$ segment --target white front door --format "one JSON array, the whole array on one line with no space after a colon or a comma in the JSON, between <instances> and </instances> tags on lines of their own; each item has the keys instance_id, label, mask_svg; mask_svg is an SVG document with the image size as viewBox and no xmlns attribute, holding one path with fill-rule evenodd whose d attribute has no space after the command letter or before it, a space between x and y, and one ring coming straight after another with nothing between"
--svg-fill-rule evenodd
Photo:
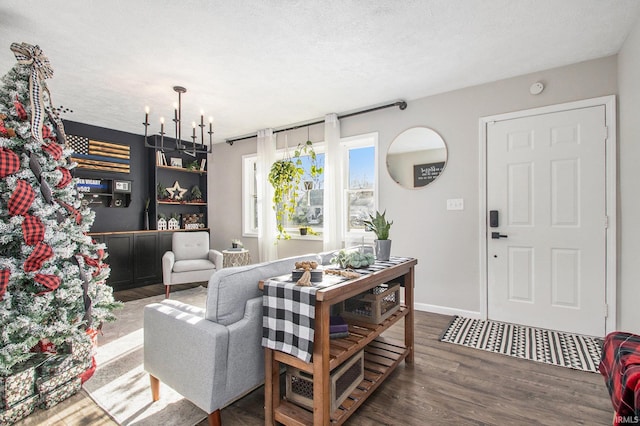
<instances>
[{"instance_id":1,"label":"white front door","mask_svg":"<svg viewBox=\"0 0 640 426\"><path fill-rule=\"evenodd\" d=\"M606 267L606 158L605 154L606 126L604 105L582 108L487 123L487 209L497 211L497 223L491 223L491 214L487 214L487 314L489 319L596 336L605 335Z\"/></svg>"}]
</instances>

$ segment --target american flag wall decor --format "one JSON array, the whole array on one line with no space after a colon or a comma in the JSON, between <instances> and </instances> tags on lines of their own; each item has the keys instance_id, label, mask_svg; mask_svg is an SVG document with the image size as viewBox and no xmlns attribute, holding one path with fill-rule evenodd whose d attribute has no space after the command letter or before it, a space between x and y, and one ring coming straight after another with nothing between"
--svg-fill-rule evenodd
<instances>
[{"instance_id":1,"label":"american flag wall decor","mask_svg":"<svg viewBox=\"0 0 640 426\"><path fill-rule=\"evenodd\" d=\"M66 140L68 145L76 152L71 154L71 159L78 163L78 168L124 173L130 173L130 147L127 145L98 141L81 136L67 134Z\"/></svg>"}]
</instances>

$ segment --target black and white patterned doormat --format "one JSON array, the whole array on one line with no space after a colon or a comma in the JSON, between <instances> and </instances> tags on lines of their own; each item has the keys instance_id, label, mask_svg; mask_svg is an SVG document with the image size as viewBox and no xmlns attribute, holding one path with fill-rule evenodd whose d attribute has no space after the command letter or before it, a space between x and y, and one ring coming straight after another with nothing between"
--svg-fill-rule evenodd
<instances>
[{"instance_id":1,"label":"black and white patterned doormat","mask_svg":"<svg viewBox=\"0 0 640 426\"><path fill-rule=\"evenodd\" d=\"M598 372L598 366L602 351L602 339L555 331L487 320L486 321L455 316L448 327L444 332L440 340L469 347L512 356L519 358L591 372Z\"/></svg>"}]
</instances>

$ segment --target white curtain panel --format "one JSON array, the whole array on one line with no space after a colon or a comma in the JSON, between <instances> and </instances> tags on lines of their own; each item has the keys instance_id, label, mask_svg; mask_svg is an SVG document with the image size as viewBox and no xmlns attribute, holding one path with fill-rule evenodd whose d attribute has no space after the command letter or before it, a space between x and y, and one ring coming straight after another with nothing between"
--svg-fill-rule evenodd
<instances>
[{"instance_id":1,"label":"white curtain panel","mask_svg":"<svg viewBox=\"0 0 640 426\"><path fill-rule=\"evenodd\" d=\"M257 159L256 170L257 192L258 228L259 261L262 262L275 260L278 258L276 240L277 230L275 213L272 207L273 189L268 180L268 176L271 166L276 158L276 139L272 129L263 129L258 131L257 136Z\"/></svg>"},{"instance_id":2,"label":"white curtain panel","mask_svg":"<svg viewBox=\"0 0 640 426\"><path fill-rule=\"evenodd\" d=\"M325 135L324 139L325 143L324 192L324 200L323 215L324 219L323 228L323 250L326 251L342 248L342 232L343 226L342 219L342 215L344 199L342 192L342 178L343 174L340 145L340 124L337 114L329 114L325 116Z\"/></svg>"}]
</instances>

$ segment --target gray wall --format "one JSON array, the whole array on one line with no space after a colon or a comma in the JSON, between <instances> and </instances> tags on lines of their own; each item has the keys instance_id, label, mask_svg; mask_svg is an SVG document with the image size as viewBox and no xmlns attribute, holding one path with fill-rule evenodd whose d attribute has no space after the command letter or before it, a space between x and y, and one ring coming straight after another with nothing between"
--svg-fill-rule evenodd
<instances>
[{"instance_id":1,"label":"gray wall","mask_svg":"<svg viewBox=\"0 0 640 426\"><path fill-rule=\"evenodd\" d=\"M619 211L618 231L619 236L618 303L618 329L640 332L640 263L637 258L640 253L640 239L638 223L640 219L640 195L638 191L638 182L640 178L640 145L639 140L640 130L640 20L622 47L618 57L619 77Z\"/></svg>"},{"instance_id":2,"label":"gray wall","mask_svg":"<svg viewBox=\"0 0 640 426\"><path fill-rule=\"evenodd\" d=\"M480 311L479 244L480 217L479 206L479 117L613 94L617 94L617 56L603 58L410 101L406 110L388 109L341 120L342 137L374 132L379 133L379 208L387 211L387 217L395 221L389 237L393 240L392 254L412 256L418 258L415 299L417 308L446 313L476 313ZM444 138L449 150L447 167L438 180L421 190L403 189L390 178L385 167L385 156L391 142L399 133L413 126L429 126ZM241 154L255 152L255 139L236 143L233 147L217 146L212 160L214 172L209 174L212 205L209 222L214 236L214 245L221 249L227 246L229 239L241 234ZM279 255L316 251L321 248L321 244L301 241L289 241L280 244ZM627 72L631 81L638 72L638 45L636 28L636 40L628 50L634 52ZM622 322L628 329L640 330L640 320L632 321L631 307L623 307ZM464 198L464 211L446 211L446 199ZM528 86L537 81L543 81L546 87L543 93L537 96L530 95ZM639 238L628 242L631 251L625 259L633 263ZM243 238L255 261L257 255L257 241ZM627 294L632 290L623 287L637 274L634 269L623 282L620 293ZM632 217L639 218L640 202L633 200ZM638 93L637 83L630 81L628 90ZM639 111L637 96L630 111ZM621 166L621 174L625 165L632 167L631 160ZM311 140L323 140L321 133ZM637 135L637 128L626 131ZM638 156L638 147L633 152Z\"/></svg>"}]
</instances>

